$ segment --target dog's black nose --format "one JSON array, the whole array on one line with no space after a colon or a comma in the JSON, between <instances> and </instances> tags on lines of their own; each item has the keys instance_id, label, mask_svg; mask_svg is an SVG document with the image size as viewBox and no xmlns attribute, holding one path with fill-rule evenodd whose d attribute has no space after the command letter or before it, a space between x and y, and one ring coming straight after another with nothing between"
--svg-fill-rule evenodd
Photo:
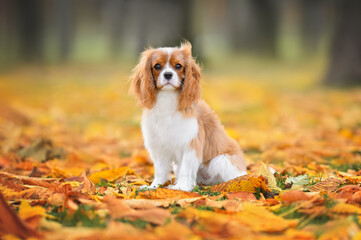
<instances>
[{"instance_id":1,"label":"dog's black nose","mask_svg":"<svg viewBox=\"0 0 361 240\"><path fill-rule=\"evenodd\" d=\"M170 80L172 78L173 74L174 73L169 72L165 72L164 75L164 76L166 80Z\"/></svg>"}]
</instances>

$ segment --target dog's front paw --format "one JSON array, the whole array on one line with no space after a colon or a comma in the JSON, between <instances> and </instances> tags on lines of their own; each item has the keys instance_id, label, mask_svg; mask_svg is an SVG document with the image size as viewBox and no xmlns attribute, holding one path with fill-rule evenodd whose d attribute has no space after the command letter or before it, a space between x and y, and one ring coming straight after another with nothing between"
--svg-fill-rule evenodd
<instances>
[{"instance_id":1,"label":"dog's front paw","mask_svg":"<svg viewBox=\"0 0 361 240\"><path fill-rule=\"evenodd\" d=\"M193 185L185 184L177 184L175 185L171 185L166 188L176 190L186 191L189 192L193 190L194 186Z\"/></svg>"}]
</instances>

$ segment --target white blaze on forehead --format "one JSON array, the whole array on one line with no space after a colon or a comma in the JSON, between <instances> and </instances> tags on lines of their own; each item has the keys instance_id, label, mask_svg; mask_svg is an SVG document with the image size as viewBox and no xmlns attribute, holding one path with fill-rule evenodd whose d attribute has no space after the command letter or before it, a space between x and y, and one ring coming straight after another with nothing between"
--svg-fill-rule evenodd
<instances>
[{"instance_id":1,"label":"white blaze on forehead","mask_svg":"<svg viewBox=\"0 0 361 240\"><path fill-rule=\"evenodd\" d=\"M169 62L170 58L172 54L175 49L174 47L164 47L162 48L158 48L161 50L167 53L168 54L167 65Z\"/></svg>"}]
</instances>

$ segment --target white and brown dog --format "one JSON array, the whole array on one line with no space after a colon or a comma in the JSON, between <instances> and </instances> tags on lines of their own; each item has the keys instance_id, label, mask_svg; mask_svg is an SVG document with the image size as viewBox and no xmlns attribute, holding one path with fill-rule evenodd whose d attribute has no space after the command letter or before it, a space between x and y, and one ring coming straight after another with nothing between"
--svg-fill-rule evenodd
<instances>
[{"instance_id":1,"label":"white and brown dog","mask_svg":"<svg viewBox=\"0 0 361 240\"><path fill-rule=\"evenodd\" d=\"M154 180L149 188L156 188L170 179L171 170L173 170L177 181L169 188L190 191L196 186L196 182L210 185L226 181L237 177L246 174L246 164L241 150L237 142L228 136L216 115L201 98L201 88L200 83L201 77L200 68L192 57L191 52L191 44L187 42L178 47L172 47L152 49L147 49L142 53L139 64L135 68L131 80L130 92L138 98L140 104L144 109L141 125L145 146L149 153L155 168Z\"/></svg>"}]
</instances>

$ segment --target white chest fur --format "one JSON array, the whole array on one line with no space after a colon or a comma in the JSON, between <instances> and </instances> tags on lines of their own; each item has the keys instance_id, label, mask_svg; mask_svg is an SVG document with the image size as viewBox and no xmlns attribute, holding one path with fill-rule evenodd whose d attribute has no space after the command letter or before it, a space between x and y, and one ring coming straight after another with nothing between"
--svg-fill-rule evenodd
<instances>
[{"instance_id":1,"label":"white chest fur","mask_svg":"<svg viewBox=\"0 0 361 240\"><path fill-rule=\"evenodd\" d=\"M191 140L197 136L198 130L197 118L186 118L177 110L178 104L178 93L172 90L166 91L160 91L157 95L157 100L155 105L152 109L144 111L142 119L142 131L146 148L150 153L152 158L164 157L169 159L170 158L174 161L177 156L189 147Z\"/></svg>"}]
</instances>

